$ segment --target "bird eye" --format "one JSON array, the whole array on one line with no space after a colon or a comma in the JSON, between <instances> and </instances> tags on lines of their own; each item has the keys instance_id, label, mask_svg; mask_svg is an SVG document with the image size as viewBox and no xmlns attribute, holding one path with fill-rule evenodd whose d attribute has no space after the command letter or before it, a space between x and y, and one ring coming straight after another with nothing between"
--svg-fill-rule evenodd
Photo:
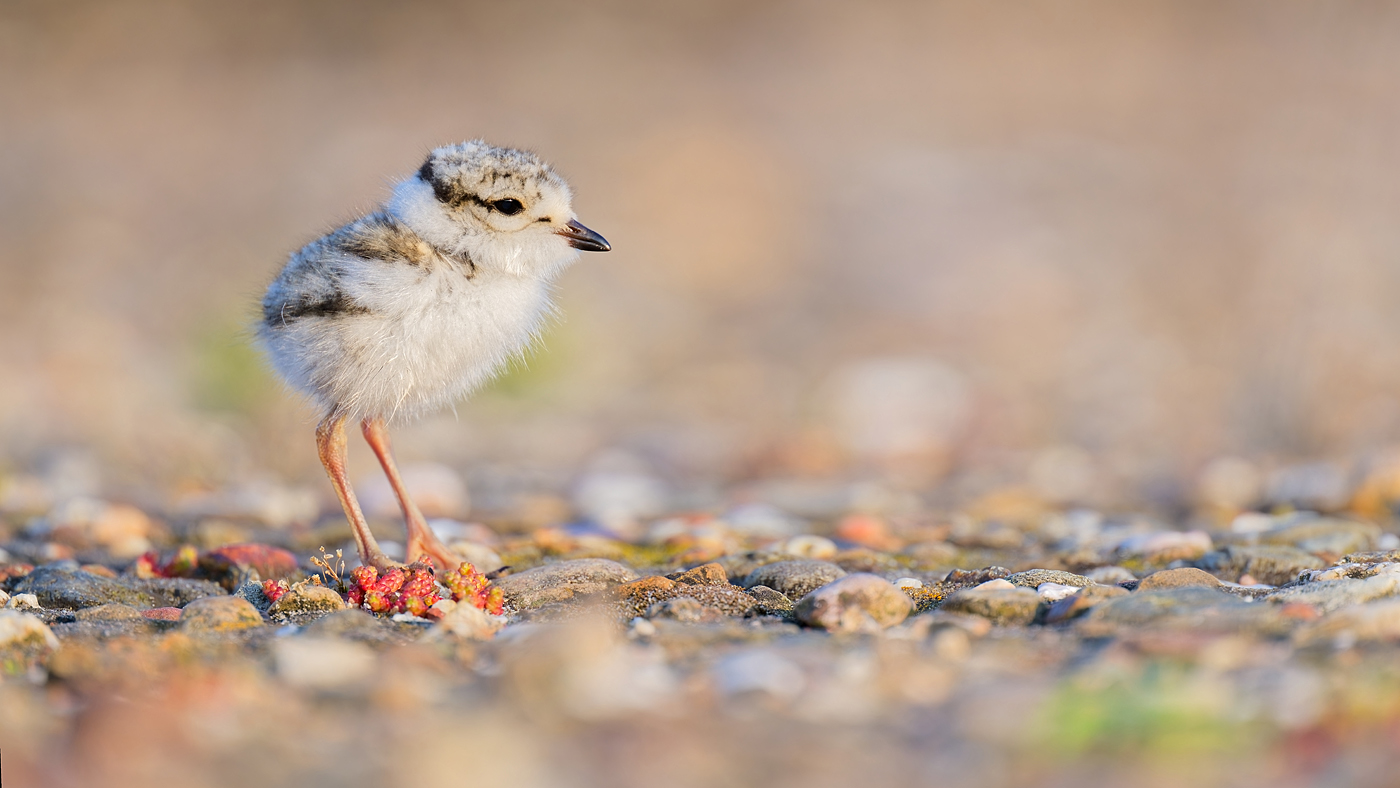
<instances>
[{"instance_id":1,"label":"bird eye","mask_svg":"<svg viewBox=\"0 0 1400 788\"><path fill-rule=\"evenodd\" d=\"M524 206L520 201L512 198L506 198L490 202L491 208L505 215L514 215L523 210Z\"/></svg>"}]
</instances>

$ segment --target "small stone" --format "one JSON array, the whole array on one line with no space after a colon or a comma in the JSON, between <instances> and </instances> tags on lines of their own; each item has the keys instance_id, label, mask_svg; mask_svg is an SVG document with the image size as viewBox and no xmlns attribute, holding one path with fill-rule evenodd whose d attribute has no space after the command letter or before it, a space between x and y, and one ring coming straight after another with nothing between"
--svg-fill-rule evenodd
<instances>
[{"instance_id":1,"label":"small stone","mask_svg":"<svg viewBox=\"0 0 1400 788\"><path fill-rule=\"evenodd\" d=\"M902 589L911 588L923 588L923 583L920 579L911 577L903 577L895 580L893 584Z\"/></svg>"},{"instance_id":2,"label":"small stone","mask_svg":"<svg viewBox=\"0 0 1400 788\"><path fill-rule=\"evenodd\" d=\"M1213 544L1209 534L1202 531L1179 532L1175 531L1160 531L1129 537L1119 544L1118 551L1119 556L1134 558L1159 565L1175 560L1191 561L1201 557L1211 550Z\"/></svg>"},{"instance_id":3,"label":"small stone","mask_svg":"<svg viewBox=\"0 0 1400 788\"><path fill-rule=\"evenodd\" d=\"M1079 590L1075 593L1057 600L1051 604L1045 618L1047 625L1068 621L1083 615L1096 605L1112 598L1129 595L1130 591L1115 585L1094 585Z\"/></svg>"},{"instance_id":4,"label":"small stone","mask_svg":"<svg viewBox=\"0 0 1400 788\"><path fill-rule=\"evenodd\" d=\"M1302 570L1323 568L1328 564L1322 559L1300 549L1284 545L1260 545L1252 546L1230 545L1223 551L1207 555L1203 560L1203 568L1218 571L1237 580L1244 575L1249 575L1267 585L1282 585L1293 581Z\"/></svg>"},{"instance_id":5,"label":"small stone","mask_svg":"<svg viewBox=\"0 0 1400 788\"><path fill-rule=\"evenodd\" d=\"M1248 602L1215 589L1198 586L1188 586L1157 591L1137 592L1107 600L1097 605L1078 621L1078 632L1087 637L1104 637L1127 634L1137 634L1146 628L1218 633L1256 632L1264 634L1280 634L1292 627L1278 612L1277 607Z\"/></svg>"},{"instance_id":6,"label":"small stone","mask_svg":"<svg viewBox=\"0 0 1400 788\"><path fill-rule=\"evenodd\" d=\"M145 621L146 619L137 609L128 605L117 603L111 603L77 611L75 618L79 621L99 621L103 622L120 621Z\"/></svg>"},{"instance_id":7,"label":"small stone","mask_svg":"<svg viewBox=\"0 0 1400 788\"><path fill-rule=\"evenodd\" d=\"M838 551L838 547L835 542L825 537L807 534L792 537L780 543L776 548L780 552L788 555L806 559L819 560L828 560L834 557Z\"/></svg>"},{"instance_id":8,"label":"small stone","mask_svg":"<svg viewBox=\"0 0 1400 788\"><path fill-rule=\"evenodd\" d=\"M1139 579L1132 571L1122 566L1111 565L1094 568L1085 575L1095 583L1103 585L1118 585L1124 583L1135 582Z\"/></svg>"},{"instance_id":9,"label":"small stone","mask_svg":"<svg viewBox=\"0 0 1400 788\"><path fill-rule=\"evenodd\" d=\"M651 576L620 585L614 589L622 601L625 611L630 617L643 616L655 605L684 593L680 589L680 584L668 578L659 576Z\"/></svg>"},{"instance_id":10,"label":"small stone","mask_svg":"<svg viewBox=\"0 0 1400 788\"><path fill-rule=\"evenodd\" d=\"M692 586L679 584L676 589L681 595L695 599L705 606L719 611L725 615L740 617L750 615L758 605L758 601L743 589L727 584L721 585Z\"/></svg>"},{"instance_id":11,"label":"small stone","mask_svg":"<svg viewBox=\"0 0 1400 788\"><path fill-rule=\"evenodd\" d=\"M1400 640L1400 600L1387 599L1380 601L1374 601L1342 609L1300 629L1295 635L1295 642L1303 646L1323 643L1328 643L1338 646L1348 646L1357 642L1393 641Z\"/></svg>"},{"instance_id":12,"label":"small stone","mask_svg":"<svg viewBox=\"0 0 1400 788\"><path fill-rule=\"evenodd\" d=\"M703 605L697 600L688 596L681 596L659 602L651 606L646 613L646 619L666 618L686 623L703 623L716 621L725 617L724 613L720 610Z\"/></svg>"},{"instance_id":13,"label":"small stone","mask_svg":"<svg viewBox=\"0 0 1400 788\"><path fill-rule=\"evenodd\" d=\"M690 569L671 578L679 583L692 585L729 586L728 576L722 564L712 562Z\"/></svg>"},{"instance_id":14,"label":"small stone","mask_svg":"<svg viewBox=\"0 0 1400 788\"><path fill-rule=\"evenodd\" d=\"M1035 588L1040 597L1048 602L1053 602L1066 597L1077 593L1083 587L1060 584L1051 582L1042 584Z\"/></svg>"},{"instance_id":15,"label":"small stone","mask_svg":"<svg viewBox=\"0 0 1400 788\"><path fill-rule=\"evenodd\" d=\"M1034 620L1041 601L1039 594L1032 589L1016 587L1004 580L996 579L982 584L976 587L959 590L948 597L939 608L943 611L979 615L998 625L1018 625L1029 624Z\"/></svg>"},{"instance_id":16,"label":"small stone","mask_svg":"<svg viewBox=\"0 0 1400 788\"><path fill-rule=\"evenodd\" d=\"M1264 597L1267 601L1280 604L1305 603L1313 606L1326 613L1400 594L1400 574L1385 573L1364 579L1354 579L1346 578L1317 581L1275 590Z\"/></svg>"},{"instance_id":17,"label":"small stone","mask_svg":"<svg viewBox=\"0 0 1400 788\"><path fill-rule=\"evenodd\" d=\"M823 561L805 560L788 560L764 565L752 571L744 580L742 584L745 588L762 585L775 589L791 599L799 599L814 590L846 576L847 572L835 564Z\"/></svg>"},{"instance_id":18,"label":"small stone","mask_svg":"<svg viewBox=\"0 0 1400 788\"><path fill-rule=\"evenodd\" d=\"M431 640L454 639L476 640L482 641L491 639L504 626L506 619L502 616L492 616L471 604L458 604L445 614L432 628L426 637Z\"/></svg>"},{"instance_id":19,"label":"small stone","mask_svg":"<svg viewBox=\"0 0 1400 788\"><path fill-rule=\"evenodd\" d=\"M114 602L118 602L140 608L163 606L183 606L196 599L226 593L219 585L203 580L181 579L141 579L128 576L115 579L102 577L60 566L42 566L35 569L14 585L14 591L35 594L43 608L79 609Z\"/></svg>"},{"instance_id":20,"label":"small stone","mask_svg":"<svg viewBox=\"0 0 1400 788\"><path fill-rule=\"evenodd\" d=\"M1327 517L1310 517L1274 527L1260 534L1259 539L1261 544L1288 545L1313 554L1334 558L1350 553L1375 549L1382 532L1379 527L1372 524Z\"/></svg>"},{"instance_id":21,"label":"small stone","mask_svg":"<svg viewBox=\"0 0 1400 788\"><path fill-rule=\"evenodd\" d=\"M753 597L757 603L754 612L761 615L781 615L792 612L795 604L787 597L774 589L761 585L747 589L747 593Z\"/></svg>"},{"instance_id":22,"label":"small stone","mask_svg":"<svg viewBox=\"0 0 1400 788\"><path fill-rule=\"evenodd\" d=\"M1080 588L1092 585L1093 581L1086 577L1066 571L1045 569L1032 569L1008 575L1005 580L1013 586L1035 588L1047 583L1052 583Z\"/></svg>"},{"instance_id":23,"label":"small stone","mask_svg":"<svg viewBox=\"0 0 1400 788\"><path fill-rule=\"evenodd\" d=\"M1195 586L1211 588L1217 588L1221 587L1221 580L1201 569L1186 567L1182 568L1162 570L1148 575L1142 579L1136 590L1140 592Z\"/></svg>"},{"instance_id":24,"label":"small stone","mask_svg":"<svg viewBox=\"0 0 1400 788\"><path fill-rule=\"evenodd\" d=\"M234 583L241 582L249 571L256 571L261 579L277 580L290 578L298 573L298 561L295 555L284 549L260 543L247 543L224 546L207 552L199 557L199 569L209 576L220 580L230 590L237 587Z\"/></svg>"},{"instance_id":25,"label":"small stone","mask_svg":"<svg viewBox=\"0 0 1400 788\"><path fill-rule=\"evenodd\" d=\"M184 608L181 617L181 629L194 631L221 632L233 631L256 627L263 625L263 620L256 608L245 599L229 596L209 597L193 601Z\"/></svg>"},{"instance_id":26,"label":"small stone","mask_svg":"<svg viewBox=\"0 0 1400 788\"><path fill-rule=\"evenodd\" d=\"M41 606L36 595L31 593L18 593L9 598L5 603L5 607L9 609L28 610L40 610Z\"/></svg>"},{"instance_id":27,"label":"small stone","mask_svg":"<svg viewBox=\"0 0 1400 788\"><path fill-rule=\"evenodd\" d=\"M370 647L360 642L322 637L307 636L278 639L273 646L273 654L278 674L287 684L304 689L323 690L341 689L369 681L374 675L378 659Z\"/></svg>"},{"instance_id":28,"label":"small stone","mask_svg":"<svg viewBox=\"0 0 1400 788\"><path fill-rule=\"evenodd\" d=\"M140 615L149 620L171 622L179 622L183 612L180 608L170 607L161 607L140 611Z\"/></svg>"},{"instance_id":29,"label":"small stone","mask_svg":"<svg viewBox=\"0 0 1400 788\"><path fill-rule=\"evenodd\" d=\"M333 590L324 586L305 582L292 585L288 591L269 608L268 614L278 620L291 616L307 617L312 616L316 617L343 609L346 605L345 601Z\"/></svg>"},{"instance_id":30,"label":"small stone","mask_svg":"<svg viewBox=\"0 0 1400 788\"><path fill-rule=\"evenodd\" d=\"M599 592L636 579L637 573L623 564L606 559L588 558L548 564L506 576L494 581L502 590L507 608L513 610L526 610L588 594Z\"/></svg>"},{"instance_id":31,"label":"small stone","mask_svg":"<svg viewBox=\"0 0 1400 788\"><path fill-rule=\"evenodd\" d=\"M853 574L842 577L815 590L803 597L795 606L795 615L802 623L831 630L850 631L865 631L890 627L903 621L913 609L913 603L905 593L884 579L872 574Z\"/></svg>"},{"instance_id":32,"label":"small stone","mask_svg":"<svg viewBox=\"0 0 1400 788\"><path fill-rule=\"evenodd\" d=\"M46 624L34 615L13 610L0 610L0 676L27 676L42 680L43 674L41 667L59 646L59 641Z\"/></svg>"},{"instance_id":33,"label":"small stone","mask_svg":"<svg viewBox=\"0 0 1400 788\"><path fill-rule=\"evenodd\" d=\"M1005 578L1012 573L1007 569L999 566L991 566L976 570L953 569L944 578L944 583L960 587L970 587L979 585L993 579Z\"/></svg>"}]
</instances>

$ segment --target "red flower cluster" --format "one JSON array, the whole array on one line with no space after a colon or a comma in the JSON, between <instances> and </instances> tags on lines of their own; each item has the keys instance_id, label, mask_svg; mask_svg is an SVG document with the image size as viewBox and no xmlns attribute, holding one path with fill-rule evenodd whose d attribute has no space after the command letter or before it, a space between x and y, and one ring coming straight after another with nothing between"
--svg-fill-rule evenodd
<instances>
[{"instance_id":1,"label":"red flower cluster","mask_svg":"<svg viewBox=\"0 0 1400 788\"><path fill-rule=\"evenodd\" d=\"M289 590L289 584L284 580L269 580L262 581L262 589L264 594L270 602L275 603L281 599Z\"/></svg>"},{"instance_id":2,"label":"red flower cluster","mask_svg":"<svg viewBox=\"0 0 1400 788\"><path fill-rule=\"evenodd\" d=\"M489 580L469 563L462 563L457 570L448 572L442 581L450 589L453 600L460 603L465 602L494 615L501 615L503 611L503 594L500 588L490 584Z\"/></svg>"},{"instance_id":3,"label":"red flower cluster","mask_svg":"<svg viewBox=\"0 0 1400 788\"><path fill-rule=\"evenodd\" d=\"M421 617L428 616L431 606L444 599L432 568L429 564L418 562L403 568L392 567L381 575L374 567L361 566L351 572L351 581L347 596L351 604L379 614L392 614L405 612ZM493 585L469 563L463 563L454 571L447 572L443 580L455 602L471 604L489 613L500 615L503 611L503 596L501 590Z\"/></svg>"},{"instance_id":4,"label":"red flower cluster","mask_svg":"<svg viewBox=\"0 0 1400 788\"><path fill-rule=\"evenodd\" d=\"M348 599L353 605L366 607L372 612L380 614L410 613L416 616L424 616L432 605L441 600L431 567L423 563L414 563L405 568L392 567L381 576L373 566L361 566L351 572L352 584L348 590Z\"/></svg>"}]
</instances>

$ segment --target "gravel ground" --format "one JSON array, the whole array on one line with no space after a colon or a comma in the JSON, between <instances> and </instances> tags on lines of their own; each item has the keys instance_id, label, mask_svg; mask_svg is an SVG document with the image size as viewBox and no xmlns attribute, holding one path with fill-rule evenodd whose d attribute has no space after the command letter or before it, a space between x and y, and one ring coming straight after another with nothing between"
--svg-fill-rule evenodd
<instances>
[{"instance_id":1,"label":"gravel ground","mask_svg":"<svg viewBox=\"0 0 1400 788\"><path fill-rule=\"evenodd\" d=\"M853 513L828 523L720 514L656 519L627 541L581 526L524 531L438 522L466 555L507 568L494 576L503 615L489 615L465 602L437 607L427 617L376 615L343 602L335 577L316 574L317 540L345 535L343 524L328 516L320 528L274 527L245 516L164 522L135 507L90 501L82 515L13 516L0 560L5 609L0 612L0 727L5 785L220 785L485 784L501 786L815 786L852 784L1240 786L1386 785L1400 765L1400 540L1379 526L1342 516L1249 514L1212 529L1181 531L1149 519L1032 506L947 517L884 518ZM280 580L294 591L274 601L263 591Z\"/></svg>"}]
</instances>

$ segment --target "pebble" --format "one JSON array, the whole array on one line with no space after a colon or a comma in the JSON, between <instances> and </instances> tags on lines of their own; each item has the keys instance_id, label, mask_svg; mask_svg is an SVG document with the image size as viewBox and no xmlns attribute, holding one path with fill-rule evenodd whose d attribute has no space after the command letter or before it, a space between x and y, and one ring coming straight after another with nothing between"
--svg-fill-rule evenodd
<instances>
[{"instance_id":1,"label":"pebble","mask_svg":"<svg viewBox=\"0 0 1400 788\"><path fill-rule=\"evenodd\" d=\"M806 534L790 537L776 546L776 550L787 555L816 560L829 560L837 554L839 548L835 542L825 537Z\"/></svg>"},{"instance_id":2,"label":"pebble","mask_svg":"<svg viewBox=\"0 0 1400 788\"><path fill-rule=\"evenodd\" d=\"M1053 602L1074 594L1081 590L1082 586L1073 586L1050 582L1046 582L1036 587L1037 592L1041 598L1049 602Z\"/></svg>"},{"instance_id":3,"label":"pebble","mask_svg":"<svg viewBox=\"0 0 1400 788\"><path fill-rule=\"evenodd\" d=\"M198 598L226 594L220 586L204 580L180 579L140 579L132 577L107 578L58 566L40 566L15 584L15 592L35 594L43 607L77 609L115 602L127 604L140 608L163 606L183 606Z\"/></svg>"},{"instance_id":4,"label":"pebble","mask_svg":"<svg viewBox=\"0 0 1400 788\"><path fill-rule=\"evenodd\" d=\"M1175 588L1198 586L1218 589L1221 585L1221 581L1213 575L1196 568L1180 568L1163 570L1150 574L1143 578L1135 590L1140 591L1151 591Z\"/></svg>"},{"instance_id":5,"label":"pebble","mask_svg":"<svg viewBox=\"0 0 1400 788\"><path fill-rule=\"evenodd\" d=\"M260 579L278 580L291 578L298 573L298 561L296 556L287 550L269 545L256 543L246 543L223 546L204 553L199 558L200 569L210 577L225 578L229 588L236 588L232 583L236 580L241 581L247 572L256 571Z\"/></svg>"},{"instance_id":6,"label":"pebble","mask_svg":"<svg viewBox=\"0 0 1400 788\"><path fill-rule=\"evenodd\" d=\"M758 585L763 585L774 589L791 599L799 599L812 591L847 575L847 571L832 563L812 560L786 560L761 566L751 572L744 580L742 584L746 589Z\"/></svg>"},{"instance_id":7,"label":"pebble","mask_svg":"<svg viewBox=\"0 0 1400 788\"><path fill-rule=\"evenodd\" d=\"M1381 529L1373 524L1326 517L1313 517L1283 524L1263 532L1258 536L1260 544L1275 544L1292 546L1309 553L1337 557L1345 554L1375 549L1381 536Z\"/></svg>"},{"instance_id":8,"label":"pebble","mask_svg":"<svg viewBox=\"0 0 1400 788\"><path fill-rule=\"evenodd\" d=\"M305 636L279 639L273 645L273 654L277 672L282 680L295 687L324 691L342 689L368 682L375 674L377 659L370 647L360 642L322 637Z\"/></svg>"},{"instance_id":9,"label":"pebble","mask_svg":"<svg viewBox=\"0 0 1400 788\"><path fill-rule=\"evenodd\" d=\"M279 621L289 618L304 620L313 617L317 617L343 609L347 604L337 592L324 586L304 582L292 585L284 595L269 607L268 614L274 619Z\"/></svg>"},{"instance_id":10,"label":"pebble","mask_svg":"<svg viewBox=\"0 0 1400 788\"><path fill-rule=\"evenodd\" d=\"M721 586L726 586L730 585L726 570L721 564L712 562L691 569L670 577L678 583L690 585Z\"/></svg>"},{"instance_id":11,"label":"pebble","mask_svg":"<svg viewBox=\"0 0 1400 788\"><path fill-rule=\"evenodd\" d=\"M262 617L254 606L244 599L230 596L208 597L193 601L184 607L180 619L181 628L188 631L219 632L229 632L262 626L264 622Z\"/></svg>"},{"instance_id":12,"label":"pebble","mask_svg":"<svg viewBox=\"0 0 1400 788\"><path fill-rule=\"evenodd\" d=\"M909 588L923 588L923 583L920 579L911 577L902 577L893 581L896 586L902 589Z\"/></svg>"},{"instance_id":13,"label":"pebble","mask_svg":"<svg viewBox=\"0 0 1400 788\"><path fill-rule=\"evenodd\" d=\"M502 590L507 608L515 610L526 610L584 595L600 592L637 578L637 572L616 561L598 558L585 558L547 564L506 576L494 581Z\"/></svg>"},{"instance_id":14,"label":"pebble","mask_svg":"<svg viewBox=\"0 0 1400 788\"><path fill-rule=\"evenodd\" d=\"M1080 589L1075 593L1054 601L1046 613L1045 622L1051 624L1066 622L1082 616L1095 606L1107 600L1128 595L1130 592L1120 586L1112 585L1094 585Z\"/></svg>"},{"instance_id":15,"label":"pebble","mask_svg":"<svg viewBox=\"0 0 1400 788\"><path fill-rule=\"evenodd\" d=\"M1267 601L1279 604L1302 602L1313 606L1327 614L1350 605L1357 605L1400 594L1400 574L1385 573L1364 579L1346 578L1316 581L1274 590L1264 597Z\"/></svg>"},{"instance_id":16,"label":"pebble","mask_svg":"<svg viewBox=\"0 0 1400 788\"><path fill-rule=\"evenodd\" d=\"M33 674L59 646L59 641L50 628L34 615L13 610L0 610L0 676L24 676L34 678Z\"/></svg>"},{"instance_id":17,"label":"pebble","mask_svg":"<svg viewBox=\"0 0 1400 788\"><path fill-rule=\"evenodd\" d=\"M1084 576L1065 571L1044 569L1031 569L1008 575L1004 580L1014 586L1032 588L1037 588L1046 583L1051 583L1079 588L1091 585L1095 582Z\"/></svg>"},{"instance_id":18,"label":"pebble","mask_svg":"<svg viewBox=\"0 0 1400 788\"><path fill-rule=\"evenodd\" d=\"M1135 582L1139 579L1132 571L1122 566L1111 565L1096 568L1088 572L1086 576L1095 583L1103 585L1117 585L1123 583Z\"/></svg>"},{"instance_id":19,"label":"pebble","mask_svg":"<svg viewBox=\"0 0 1400 788\"><path fill-rule=\"evenodd\" d=\"M1360 642L1391 641L1400 640L1400 599L1378 600L1339 610L1299 630L1294 637L1296 643L1304 646L1322 643L1344 647Z\"/></svg>"},{"instance_id":20,"label":"pebble","mask_svg":"<svg viewBox=\"0 0 1400 788\"><path fill-rule=\"evenodd\" d=\"M972 588L966 588L953 593L940 605L940 610L955 613L963 613L981 616L998 625L1024 625L1032 622L1042 601L1040 595L1033 589L1018 587L1003 579L995 579Z\"/></svg>"},{"instance_id":21,"label":"pebble","mask_svg":"<svg viewBox=\"0 0 1400 788\"><path fill-rule=\"evenodd\" d=\"M747 589L747 593L753 597L757 603L754 609L755 613L766 615L781 615L789 613L794 609L794 603L787 597L774 589L761 585Z\"/></svg>"},{"instance_id":22,"label":"pebble","mask_svg":"<svg viewBox=\"0 0 1400 788\"><path fill-rule=\"evenodd\" d=\"M886 580L876 575L858 573L845 576L812 591L797 602L794 613L797 619L807 625L835 631L865 631L882 629L901 623L910 613L914 605L905 593Z\"/></svg>"},{"instance_id":23,"label":"pebble","mask_svg":"<svg viewBox=\"0 0 1400 788\"><path fill-rule=\"evenodd\" d=\"M1150 562L1162 563L1177 560L1194 560L1200 558L1212 549L1213 544L1209 535L1203 531L1178 532L1174 531L1161 531L1129 537L1120 543L1117 551L1120 556L1137 558Z\"/></svg>"},{"instance_id":24,"label":"pebble","mask_svg":"<svg viewBox=\"0 0 1400 788\"><path fill-rule=\"evenodd\" d=\"M8 598L4 606L9 609L30 610L40 610L41 606L36 595L31 593L18 593Z\"/></svg>"},{"instance_id":25,"label":"pebble","mask_svg":"<svg viewBox=\"0 0 1400 788\"><path fill-rule=\"evenodd\" d=\"M136 608L120 603L112 603L79 610L75 615L76 620L81 621L144 621L148 620Z\"/></svg>"},{"instance_id":26,"label":"pebble","mask_svg":"<svg viewBox=\"0 0 1400 788\"><path fill-rule=\"evenodd\" d=\"M1219 572L1231 577L1237 581L1246 575L1266 585L1282 585L1292 581L1304 570L1324 568L1327 564L1323 559L1295 547L1284 545L1230 545L1222 551L1206 555L1201 562L1205 569Z\"/></svg>"},{"instance_id":27,"label":"pebble","mask_svg":"<svg viewBox=\"0 0 1400 788\"><path fill-rule=\"evenodd\" d=\"M1118 635L1135 635L1148 628L1199 633L1259 632L1265 634L1279 634L1290 629L1287 621L1280 616L1276 607L1247 602L1216 589L1193 586L1156 591L1136 592L1107 600L1094 606L1077 624L1080 634L1087 637L1108 637Z\"/></svg>"}]
</instances>

